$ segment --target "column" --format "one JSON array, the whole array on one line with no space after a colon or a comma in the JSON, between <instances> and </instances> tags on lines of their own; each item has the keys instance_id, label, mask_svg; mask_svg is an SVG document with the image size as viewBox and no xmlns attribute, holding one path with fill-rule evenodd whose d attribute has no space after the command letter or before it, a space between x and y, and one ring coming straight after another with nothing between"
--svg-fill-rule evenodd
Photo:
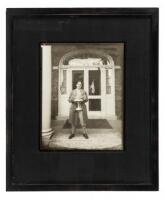
<instances>
[{"instance_id":1,"label":"column","mask_svg":"<svg viewBox=\"0 0 165 200\"><path fill-rule=\"evenodd\" d=\"M89 94L89 69L85 67L84 70L84 89L86 92L88 96ZM86 104L87 108L87 111L89 111L89 100ZM89 115L90 115L90 114L89 113Z\"/></svg>"},{"instance_id":2,"label":"column","mask_svg":"<svg viewBox=\"0 0 165 200\"><path fill-rule=\"evenodd\" d=\"M107 79L109 76L110 80L109 79L110 83L110 92L107 92L106 90L106 95L104 96L106 96L105 100L106 104L106 117L112 120L113 120L117 119L115 111L115 76L114 65L112 68L106 69L105 73L105 77L106 83L107 84ZM105 90L106 88L106 86L108 85L105 85Z\"/></svg>"},{"instance_id":3,"label":"column","mask_svg":"<svg viewBox=\"0 0 165 200\"><path fill-rule=\"evenodd\" d=\"M116 112L116 108L115 103L116 105L115 96L115 64L112 68L112 80L111 78L112 92L111 90L112 94L112 102L113 104L112 109L113 107L112 111L112 115L114 119L117 119Z\"/></svg>"},{"instance_id":4,"label":"column","mask_svg":"<svg viewBox=\"0 0 165 200\"><path fill-rule=\"evenodd\" d=\"M106 102L106 95L105 97L106 93L106 73L105 68L101 67L101 71L100 69L101 73L101 113L102 117L105 117L106 115L106 109L107 111Z\"/></svg>"},{"instance_id":5,"label":"column","mask_svg":"<svg viewBox=\"0 0 165 200\"><path fill-rule=\"evenodd\" d=\"M51 45L43 45L41 46L42 50L42 136L46 136L51 135L53 131L51 127L51 75L52 71L51 56Z\"/></svg>"}]
</instances>

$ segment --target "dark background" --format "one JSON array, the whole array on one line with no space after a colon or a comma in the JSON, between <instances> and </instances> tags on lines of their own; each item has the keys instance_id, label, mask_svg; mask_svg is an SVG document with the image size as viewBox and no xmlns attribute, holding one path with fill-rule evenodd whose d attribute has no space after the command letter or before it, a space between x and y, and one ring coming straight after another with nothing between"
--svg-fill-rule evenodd
<instances>
[{"instance_id":1,"label":"dark background","mask_svg":"<svg viewBox=\"0 0 165 200\"><path fill-rule=\"evenodd\" d=\"M157 91L157 9L118 9L105 9L81 10L77 9L73 10L57 9L9 9L7 13L7 156L7 190L157 190ZM43 152L39 150L40 119L41 119L40 101L41 91L40 77L41 73L40 52L40 42L91 42L125 42L124 81L124 147L124 151L63 151ZM79 15L78 13L86 13L86 15Z\"/></svg>"}]
</instances>

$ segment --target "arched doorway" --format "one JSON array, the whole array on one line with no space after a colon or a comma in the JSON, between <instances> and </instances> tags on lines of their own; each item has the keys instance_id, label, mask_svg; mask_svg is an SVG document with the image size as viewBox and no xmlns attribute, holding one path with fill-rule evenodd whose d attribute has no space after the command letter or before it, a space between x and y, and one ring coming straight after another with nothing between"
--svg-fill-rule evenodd
<instances>
[{"instance_id":1,"label":"arched doorway","mask_svg":"<svg viewBox=\"0 0 165 200\"><path fill-rule=\"evenodd\" d=\"M75 88L75 84L78 80L82 80L84 90L87 92L89 100L87 103L87 109L89 118L95 118L116 119L115 108L115 67L114 62L111 56L101 51L90 49L83 49L69 52L62 57L59 63L59 82L58 95L59 99L58 104L58 119L66 119L68 116L70 104L69 105L68 99L70 92Z\"/></svg>"}]
</instances>

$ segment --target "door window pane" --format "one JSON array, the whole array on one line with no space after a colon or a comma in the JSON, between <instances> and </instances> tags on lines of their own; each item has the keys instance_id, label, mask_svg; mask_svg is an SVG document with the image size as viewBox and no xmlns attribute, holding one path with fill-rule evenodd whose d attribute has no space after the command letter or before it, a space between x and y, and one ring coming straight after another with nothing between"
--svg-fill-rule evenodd
<instances>
[{"instance_id":1,"label":"door window pane","mask_svg":"<svg viewBox=\"0 0 165 200\"><path fill-rule=\"evenodd\" d=\"M101 93L101 89L100 74L100 70L89 70L89 95L100 95Z\"/></svg>"},{"instance_id":2,"label":"door window pane","mask_svg":"<svg viewBox=\"0 0 165 200\"><path fill-rule=\"evenodd\" d=\"M110 70L106 70L106 94L111 94L111 83L110 85L111 79Z\"/></svg>"},{"instance_id":3,"label":"door window pane","mask_svg":"<svg viewBox=\"0 0 165 200\"><path fill-rule=\"evenodd\" d=\"M89 99L89 111L101 111L101 99Z\"/></svg>"},{"instance_id":4,"label":"door window pane","mask_svg":"<svg viewBox=\"0 0 165 200\"><path fill-rule=\"evenodd\" d=\"M76 89L76 85L78 81L81 81L82 85L82 90L84 87L84 71L82 70L76 70L72 71L72 89Z\"/></svg>"},{"instance_id":5,"label":"door window pane","mask_svg":"<svg viewBox=\"0 0 165 200\"><path fill-rule=\"evenodd\" d=\"M66 88L66 84L67 80L65 79L67 79L67 75L66 70L63 70L62 73L62 81L60 87L61 94L66 94L67 93Z\"/></svg>"}]
</instances>

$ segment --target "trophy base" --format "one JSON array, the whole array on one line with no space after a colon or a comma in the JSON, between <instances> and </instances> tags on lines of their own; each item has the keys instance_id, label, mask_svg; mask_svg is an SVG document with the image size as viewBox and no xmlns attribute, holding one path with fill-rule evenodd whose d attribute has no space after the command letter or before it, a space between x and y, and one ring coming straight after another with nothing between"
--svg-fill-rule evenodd
<instances>
[{"instance_id":1,"label":"trophy base","mask_svg":"<svg viewBox=\"0 0 165 200\"><path fill-rule=\"evenodd\" d=\"M82 111L82 109L80 108L76 108L76 111Z\"/></svg>"},{"instance_id":2,"label":"trophy base","mask_svg":"<svg viewBox=\"0 0 165 200\"><path fill-rule=\"evenodd\" d=\"M82 109L81 104L82 100L78 99L75 100L75 101L77 104L77 108L74 110L78 111L81 111Z\"/></svg>"}]
</instances>

